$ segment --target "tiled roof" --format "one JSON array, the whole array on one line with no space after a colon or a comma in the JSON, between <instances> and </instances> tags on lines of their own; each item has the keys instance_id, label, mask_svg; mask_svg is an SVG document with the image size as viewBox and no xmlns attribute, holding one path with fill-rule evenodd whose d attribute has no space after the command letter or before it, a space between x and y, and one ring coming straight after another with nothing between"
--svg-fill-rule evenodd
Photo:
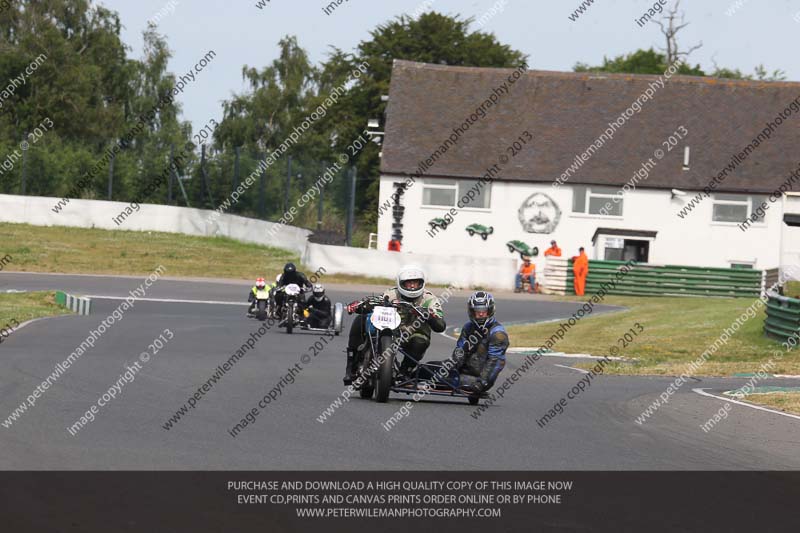
<instances>
[{"instance_id":1,"label":"tiled roof","mask_svg":"<svg viewBox=\"0 0 800 533\"><path fill-rule=\"evenodd\" d=\"M747 81L675 75L631 118L568 180L571 184L622 186L651 157L658 164L638 187L701 189L717 174L800 94L800 83ZM528 70L487 113L486 118L477 122L424 173L427 177L478 178L504 154L511 156L505 149L527 130L534 136L532 150L527 147L509 161L499 179L512 181L553 182L574 162L577 155L584 152L659 76L618 74L570 73ZM386 131L381 169L384 174L410 175L417 171L420 161L427 159L514 70L431 65L397 60L394 65L387 111ZM784 182L800 160L800 113L794 113L717 188L722 191L771 192ZM668 152L662 143L682 125L689 131L686 143L690 148L690 170L683 170L684 142ZM653 152L664 148L666 156L657 162Z\"/></svg>"}]
</instances>

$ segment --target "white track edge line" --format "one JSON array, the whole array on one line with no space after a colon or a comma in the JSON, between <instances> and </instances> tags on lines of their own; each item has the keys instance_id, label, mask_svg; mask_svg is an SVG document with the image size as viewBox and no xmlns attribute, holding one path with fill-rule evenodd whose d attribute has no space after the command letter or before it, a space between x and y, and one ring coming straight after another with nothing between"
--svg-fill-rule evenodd
<instances>
[{"instance_id":1,"label":"white track edge line","mask_svg":"<svg viewBox=\"0 0 800 533\"><path fill-rule=\"evenodd\" d=\"M705 396L732 403L751 408L800 420L800 416L775 410L752 404L718 396L705 392L704 389L696 388L692 392Z\"/></svg>"},{"instance_id":2,"label":"white track edge line","mask_svg":"<svg viewBox=\"0 0 800 533\"><path fill-rule=\"evenodd\" d=\"M202 300L169 299L144 298L140 298L136 297L135 301L170 303L190 303L216 305L233 305L244 306L249 304L246 302L234 302L224 301ZM104 296L102 295L87 295L83 297L98 299L126 301L129 297Z\"/></svg>"}]
</instances>

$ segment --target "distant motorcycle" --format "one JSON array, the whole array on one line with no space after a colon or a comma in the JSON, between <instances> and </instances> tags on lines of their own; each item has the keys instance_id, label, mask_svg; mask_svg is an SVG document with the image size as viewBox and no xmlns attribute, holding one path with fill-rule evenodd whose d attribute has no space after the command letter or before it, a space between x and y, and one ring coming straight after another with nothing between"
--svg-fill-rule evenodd
<instances>
[{"instance_id":1,"label":"distant motorcycle","mask_svg":"<svg viewBox=\"0 0 800 533\"><path fill-rule=\"evenodd\" d=\"M279 327L285 327L287 333L291 334L297 329L305 331L310 331L330 333L335 335L339 335L343 328L343 324L344 306L337 302L334 306L333 314L331 325L327 328L317 328L309 326L309 312L303 304L302 294L305 292L302 288L295 284L290 284L285 287L276 289L285 293L284 303L279 315Z\"/></svg>"},{"instance_id":2,"label":"distant motorcycle","mask_svg":"<svg viewBox=\"0 0 800 533\"><path fill-rule=\"evenodd\" d=\"M262 289L257 289L255 295L256 304L253 309L251 315L256 317L259 320L264 322L271 313L271 308L272 304L270 299L269 290L266 288Z\"/></svg>"},{"instance_id":3,"label":"distant motorcycle","mask_svg":"<svg viewBox=\"0 0 800 533\"><path fill-rule=\"evenodd\" d=\"M285 294L283 305L281 311L281 321L278 327L285 327L288 334L291 334L296 326L300 325L303 320L302 311L302 296L303 290L298 284L290 284L283 287L278 288L277 291L281 291Z\"/></svg>"}]
</instances>

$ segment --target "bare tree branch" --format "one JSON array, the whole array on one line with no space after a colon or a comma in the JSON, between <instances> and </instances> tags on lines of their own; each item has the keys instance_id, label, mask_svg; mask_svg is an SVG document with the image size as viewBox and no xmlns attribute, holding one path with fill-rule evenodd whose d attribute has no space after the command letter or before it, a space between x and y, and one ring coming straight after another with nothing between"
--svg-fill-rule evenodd
<instances>
[{"instance_id":1,"label":"bare tree branch","mask_svg":"<svg viewBox=\"0 0 800 533\"><path fill-rule=\"evenodd\" d=\"M659 50L666 53L667 64L671 65L680 59L687 59L691 53L702 47L702 41L698 44L691 47L686 51L681 51L677 39L677 33L689 25L685 18L685 12L679 12L680 8L680 0L676 0L673 6L669 8L661 20L653 20L659 27L666 40L666 48L659 48Z\"/></svg>"}]
</instances>

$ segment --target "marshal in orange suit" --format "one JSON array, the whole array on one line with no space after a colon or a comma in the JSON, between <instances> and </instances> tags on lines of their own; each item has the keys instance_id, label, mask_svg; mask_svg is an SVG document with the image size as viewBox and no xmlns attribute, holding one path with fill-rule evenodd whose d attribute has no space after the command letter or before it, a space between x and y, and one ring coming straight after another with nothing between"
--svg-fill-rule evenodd
<instances>
[{"instance_id":1,"label":"marshal in orange suit","mask_svg":"<svg viewBox=\"0 0 800 533\"><path fill-rule=\"evenodd\" d=\"M573 258L574 287L576 295L583 296L585 291L586 279L588 272L588 258L583 247L579 248L579 255L574 257Z\"/></svg>"}]
</instances>

